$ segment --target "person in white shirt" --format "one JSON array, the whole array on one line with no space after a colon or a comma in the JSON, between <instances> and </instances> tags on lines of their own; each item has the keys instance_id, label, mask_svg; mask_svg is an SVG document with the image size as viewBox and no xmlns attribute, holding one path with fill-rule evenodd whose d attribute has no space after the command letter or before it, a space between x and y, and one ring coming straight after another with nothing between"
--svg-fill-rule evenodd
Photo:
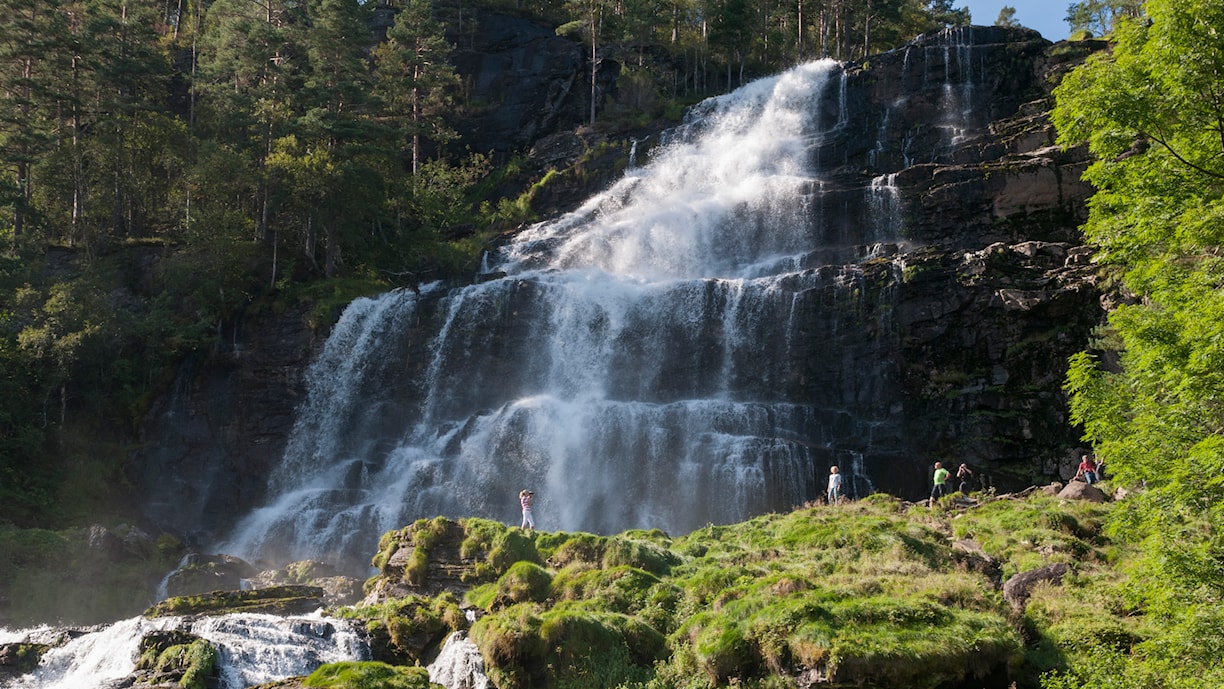
<instances>
[{"instance_id":1,"label":"person in white shirt","mask_svg":"<svg viewBox=\"0 0 1224 689\"><path fill-rule=\"evenodd\" d=\"M827 492L827 498L830 505L836 504L841 501L842 495L842 477L837 466L830 467L830 473Z\"/></svg>"}]
</instances>

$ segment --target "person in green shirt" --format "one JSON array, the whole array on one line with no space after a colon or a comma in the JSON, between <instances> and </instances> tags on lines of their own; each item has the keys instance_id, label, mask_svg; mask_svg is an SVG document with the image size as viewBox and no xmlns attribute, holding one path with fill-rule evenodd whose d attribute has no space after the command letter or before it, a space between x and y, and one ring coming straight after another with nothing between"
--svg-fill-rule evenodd
<instances>
[{"instance_id":1,"label":"person in green shirt","mask_svg":"<svg viewBox=\"0 0 1224 689\"><path fill-rule=\"evenodd\" d=\"M943 467L942 462L937 461L934 465L935 469L933 477L934 484L932 490L929 501L929 506L933 506L936 499L946 495L946 483L950 473L947 469Z\"/></svg>"}]
</instances>

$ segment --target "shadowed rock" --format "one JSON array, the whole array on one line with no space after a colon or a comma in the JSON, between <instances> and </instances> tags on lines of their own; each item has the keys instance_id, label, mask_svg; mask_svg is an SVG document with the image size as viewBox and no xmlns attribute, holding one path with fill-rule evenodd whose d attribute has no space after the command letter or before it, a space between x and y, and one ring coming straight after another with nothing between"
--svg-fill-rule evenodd
<instances>
[{"instance_id":1,"label":"shadowed rock","mask_svg":"<svg viewBox=\"0 0 1224 689\"><path fill-rule=\"evenodd\" d=\"M1010 578L1003 586L1004 599L1011 605L1012 609L1018 612L1023 611L1031 594L1033 587L1042 582L1050 582L1056 584L1061 584L1062 577L1069 571L1069 567L1064 563L1053 563L1042 567L1017 574Z\"/></svg>"}]
</instances>

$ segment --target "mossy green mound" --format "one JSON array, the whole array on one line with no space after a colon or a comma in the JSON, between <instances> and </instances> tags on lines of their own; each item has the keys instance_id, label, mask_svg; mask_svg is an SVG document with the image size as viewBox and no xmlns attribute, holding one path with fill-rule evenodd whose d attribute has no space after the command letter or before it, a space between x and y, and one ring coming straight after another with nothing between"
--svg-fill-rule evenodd
<instances>
[{"instance_id":1,"label":"mossy green mound","mask_svg":"<svg viewBox=\"0 0 1224 689\"><path fill-rule=\"evenodd\" d=\"M342 662L322 665L303 681L303 686L319 689L441 689L441 685L430 683L428 672L422 667L399 667L380 662Z\"/></svg>"},{"instance_id":2,"label":"mossy green mound","mask_svg":"<svg viewBox=\"0 0 1224 689\"><path fill-rule=\"evenodd\" d=\"M436 573L467 582L462 602L444 605L450 616L428 615L418 625L436 637L469 625L456 610L465 605L485 611L469 631L481 651L487 674L500 689L772 687L823 686L911 689L1039 687L1042 673L1066 667L1068 656L1103 645L1120 652L1145 639L1144 631L1108 585L1118 578L1111 566L1128 552L1108 539L1101 528L1112 506L1063 501L1041 493L1022 498L990 500L958 511L909 505L882 496L850 504L762 516L741 524L709 526L677 539L657 531L633 531L611 536L576 533L527 533L489 520L426 520L386 535L376 562L385 564L383 577L402 581L402 565L422 555L427 579ZM1013 610L999 590L1005 577L1057 561L1072 566L1060 585L1044 582L1031 592L1028 610ZM386 624L386 612L357 612L375 626ZM412 558L393 555L403 547L414 547Z\"/></svg>"},{"instance_id":3,"label":"mossy green mound","mask_svg":"<svg viewBox=\"0 0 1224 689\"><path fill-rule=\"evenodd\" d=\"M142 640L139 647L139 654L135 670L149 678L149 683L163 683L172 682L185 689L203 689L211 684L215 684L215 672L219 653L215 646L207 640L180 631L166 631L147 634Z\"/></svg>"}]
</instances>

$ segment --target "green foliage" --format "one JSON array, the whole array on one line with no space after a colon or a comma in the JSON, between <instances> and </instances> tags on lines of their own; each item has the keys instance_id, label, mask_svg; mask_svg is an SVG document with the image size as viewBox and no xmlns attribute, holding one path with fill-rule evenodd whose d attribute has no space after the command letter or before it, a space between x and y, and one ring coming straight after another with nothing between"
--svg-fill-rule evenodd
<instances>
[{"instance_id":1,"label":"green foliage","mask_svg":"<svg viewBox=\"0 0 1224 689\"><path fill-rule=\"evenodd\" d=\"M640 682L650 678L652 663L663 656L664 639L658 632L634 619L620 615L579 610L566 606L559 606L537 615L530 604L521 604L482 618L472 627L472 638L481 649L489 676L499 688L512 689L534 686L565 688L590 687L616 687L628 682Z\"/></svg>"},{"instance_id":2,"label":"green foliage","mask_svg":"<svg viewBox=\"0 0 1224 689\"><path fill-rule=\"evenodd\" d=\"M1053 115L1062 144L1086 142L1096 159L1084 176L1096 186L1085 234L1099 249L1100 259L1121 269L1125 289L1140 297L1111 312L1109 338L1097 344L1117 352L1080 354L1073 359L1066 386L1072 400L1072 414L1118 484L1145 487L1119 510L1111 527L1115 539L1140 543L1146 555L1135 567L1135 579L1151 585L1126 587L1128 599L1167 623L1125 653L1109 654L1104 661L1078 662L1049 680L1049 686L1138 686L1155 675L1165 687L1218 685L1218 663L1205 660L1198 649L1219 646L1219 634L1194 638L1184 630L1202 631L1195 620L1212 618L1224 587L1217 567L1223 542L1218 519L1224 507L1224 445L1218 435L1223 416L1217 393L1224 381L1224 339L1219 334L1224 305L1218 249L1224 212L1224 87L1218 77L1224 54L1218 35L1224 28L1224 8L1215 2L1151 0L1143 5L1147 21L1121 21L1112 26L1116 44L1109 54L1096 56L1068 75L1056 92L1058 103Z\"/></svg>"},{"instance_id":3,"label":"green foliage","mask_svg":"<svg viewBox=\"0 0 1224 689\"><path fill-rule=\"evenodd\" d=\"M1041 673L1069 672L1071 659L1096 649L1142 649L1156 624L1131 603L1128 576L1110 567L1131 552L1125 544L1114 544L1104 530L1109 514L1123 506L1068 502L1038 493L1025 499L988 500L976 509L960 512L906 508L899 500L861 500L836 510L813 508L759 517L742 524L710 526L675 540L658 531L633 531L607 537L585 534L544 533L535 535L534 548L520 549L515 561L506 542L534 543L518 530L478 518L461 522L466 529L462 557L486 560L501 546L501 562L511 562L497 581L470 589L466 601L487 612L471 627L471 637L481 650L489 677L500 687L785 687L803 669L848 684L902 689L1002 682L1005 676L1026 689L1036 688ZM1025 613L1012 612L987 569L969 567L954 554L948 535L975 541L1005 575L1056 562L1073 564L1062 586L1040 585L1033 590ZM388 620L386 612L357 611L359 618ZM408 622L401 631L431 629L426 620Z\"/></svg>"},{"instance_id":4,"label":"green foliage","mask_svg":"<svg viewBox=\"0 0 1224 689\"><path fill-rule=\"evenodd\" d=\"M680 562L679 558L668 549L666 544L662 545L633 538L632 532L608 540L603 557L602 564L604 568L614 568L620 566L634 567L656 574L667 574L672 566Z\"/></svg>"},{"instance_id":5,"label":"green foliage","mask_svg":"<svg viewBox=\"0 0 1224 689\"><path fill-rule=\"evenodd\" d=\"M338 616L351 619L365 620L367 633L386 651L386 656L378 659L393 660L399 664L412 664L424 661L426 653L435 646L440 644L450 632L465 628L469 625L454 594L442 594L431 599L414 595L373 606L349 607L340 608L335 612Z\"/></svg>"},{"instance_id":6,"label":"green foliage","mask_svg":"<svg viewBox=\"0 0 1224 689\"><path fill-rule=\"evenodd\" d=\"M1074 503L1063 506L1055 496L1036 495L1022 501L994 501L963 515L953 523L953 534L958 538L976 540L986 551L1007 562L1002 575L1009 576L1052 562L1074 563L1107 560L1105 549L1110 543L1103 530L1109 506L1091 503Z\"/></svg>"},{"instance_id":7,"label":"green foliage","mask_svg":"<svg viewBox=\"0 0 1224 689\"><path fill-rule=\"evenodd\" d=\"M303 682L303 686L321 689L432 689L440 685L430 683L428 672L424 667L399 667L380 662L369 661L357 662L325 663L309 675Z\"/></svg>"},{"instance_id":8,"label":"green foliage","mask_svg":"<svg viewBox=\"0 0 1224 689\"><path fill-rule=\"evenodd\" d=\"M560 601L599 601L600 608L626 614L636 614L645 609L653 600L652 595L662 581L659 577L639 569L625 566L597 568L585 563L575 563L561 570L553 581L550 598Z\"/></svg>"},{"instance_id":9,"label":"green foliage","mask_svg":"<svg viewBox=\"0 0 1224 689\"><path fill-rule=\"evenodd\" d=\"M139 540L121 544L125 535L134 535L130 527L119 526L110 530L117 543L112 547L91 547L89 530L76 528L55 531L35 528L21 528L0 521L0 591L5 599L3 611L10 625L26 625L57 618L65 623L92 624L133 616L145 609L160 579L183 554L174 548L158 549Z\"/></svg>"},{"instance_id":10,"label":"green foliage","mask_svg":"<svg viewBox=\"0 0 1224 689\"><path fill-rule=\"evenodd\" d=\"M522 561L537 563L541 561L533 540L528 536L515 529L508 528L496 537L488 554L488 563L492 568L494 572L503 573L516 563Z\"/></svg>"},{"instance_id":11,"label":"green foliage","mask_svg":"<svg viewBox=\"0 0 1224 689\"><path fill-rule=\"evenodd\" d=\"M166 645L156 643L148 644L150 637L145 638L141 655L136 664L136 669L160 675L170 675L179 677L178 686L188 689L204 689L209 681L214 679L218 655L217 649L211 642L185 634L170 632L171 636L183 642Z\"/></svg>"},{"instance_id":12,"label":"green foliage","mask_svg":"<svg viewBox=\"0 0 1224 689\"><path fill-rule=\"evenodd\" d=\"M1107 36L1111 34L1116 24L1125 19L1134 19L1142 16L1142 0L1085 0L1068 5L1066 20L1070 26L1072 34Z\"/></svg>"}]
</instances>

